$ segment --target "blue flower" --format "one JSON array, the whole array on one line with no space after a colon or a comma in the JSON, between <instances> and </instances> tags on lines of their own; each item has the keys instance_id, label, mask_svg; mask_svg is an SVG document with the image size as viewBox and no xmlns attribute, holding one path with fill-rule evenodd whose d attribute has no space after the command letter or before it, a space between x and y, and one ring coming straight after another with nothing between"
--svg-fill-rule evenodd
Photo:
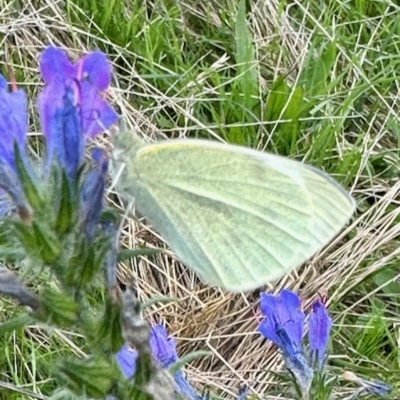
<instances>
[{"instance_id":1,"label":"blue flower","mask_svg":"<svg viewBox=\"0 0 400 400\"><path fill-rule=\"evenodd\" d=\"M309 328L309 342L311 353L311 362L313 366L317 360L319 370L322 369L326 356L326 351L332 324L332 320L329 315L323 302L318 300L313 304L312 311L309 316L308 324Z\"/></svg>"},{"instance_id":2,"label":"blue flower","mask_svg":"<svg viewBox=\"0 0 400 400\"><path fill-rule=\"evenodd\" d=\"M0 110L0 133L1 137L0 144L0 158L6 163L13 168L15 168L14 153L14 142L18 145L20 151L23 156L25 155L26 135L28 123L27 106L27 98L25 92L21 90L15 90L10 93L7 89L7 82L1 74L0 76L0 101L1 105Z\"/></svg>"},{"instance_id":3,"label":"blue flower","mask_svg":"<svg viewBox=\"0 0 400 400\"><path fill-rule=\"evenodd\" d=\"M392 387L388 384L384 382L376 380L367 380L362 378L358 376L354 373L350 371L345 371L342 375L343 379L357 383L360 387L353 395L351 398L357 398L361 393L366 392L369 394L381 397L385 397L392 392Z\"/></svg>"},{"instance_id":4,"label":"blue flower","mask_svg":"<svg viewBox=\"0 0 400 400\"><path fill-rule=\"evenodd\" d=\"M69 175L74 174L82 160L86 137L91 138L107 129L117 121L118 117L115 112L101 95L109 86L111 78L111 67L105 55L101 52L93 52L83 57L75 64L71 63L65 53L60 49L53 47L47 47L42 54L40 64L41 73L46 85L39 97L38 102L42 128L46 139L48 163L56 156L61 164L69 170Z\"/></svg>"},{"instance_id":5,"label":"blue flower","mask_svg":"<svg viewBox=\"0 0 400 400\"><path fill-rule=\"evenodd\" d=\"M158 324L153 326L150 333L150 348L154 359L157 364L166 370L179 359L176 350L176 346L173 338L169 338L166 330L162 325ZM136 372L136 363L138 356L137 351L132 349L128 346L124 345L116 355L117 361L124 375L127 379L131 378ZM201 396L197 395L186 379L182 371L179 371L174 374L175 389L178 394L183 395L190 400L202 400Z\"/></svg>"},{"instance_id":6,"label":"blue flower","mask_svg":"<svg viewBox=\"0 0 400 400\"><path fill-rule=\"evenodd\" d=\"M301 302L298 296L294 293L288 290L284 290L277 296L262 293L260 303L261 310L265 318L261 323L258 329L266 338L272 341L282 350L282 354L287 368L293 375L297 383L303 392L308 393L313 379L313 371L303 354L302 343L305 315L301 309Z\"/></svg>"},{"instance_id":7,"label":"blue flower","mask_svg":"<svg viewBox=\"0 0 400 400\"><path fill-rule=\"evenodd\" d=\"M74 104L73 92L72 88L66 88L63 98L63 103L61 107L56 110L49 124L50 133L46 138L48 153L48 163L50 163L54 152L58 162L61 166L65 168L67 175L70 179L74 179L81 164L84 156L85 142L82 132L81 122L77 105ZM50 147L54 144L53 148Z\"/></svg>"},{"instance_id":8,"label":"blue flower","mask_svg":"<svg viewBox=\"0 0 400 400\"><path fill-rule=\"evenodd\" d=\"M260 307L263 314L266 318L261 323L258 330L268 339L274 342L280 348L291 354L301 351L302 345L301 345L303 334L305 316L300 307L301 303L297 295L292 292L287 290L283 290L280 295L276 296L264 293L261 294Z\"/></svg>"},{"instance_id":9,"label":"blue flower","mask_svg":"<svg viewBox=\"0 0 400 400\"><path fill-rule=\"evenodd\" d=\"M136 363L138 356L138 352L126 345L124 345L117 354L116 358L120 368L124 375L127 379L131 378L136 372Z\"/></svg>"},{"instance_id":10,"label":"blue flower","mask_svg":"<svg viewBox=\"0 0 400 400\"><path fill-rule=\"evenodd\" d=\"M100 149L95 149L92 154L92 158L96 162L96 166L87 174L80 196L80 206L81 220L85 233L89 238L93 237L97 225L99 221L99 217L103 206L103 197L105 189L105 178L108 168L108 161Z\"/></svg>"},{"instance_id":11,"label":"blue flower","mask_svg":"<svg viewBox=\"0 0 400 400\"><path fill-rule=\"evenodd\" d=\"M14 149L14 145L18 146L23 162L26 162L26 153L25 149L26 143L26 135L28 122L26 94L21 90L14 89L11 93L7 89L7 82L1 74L0 76L0 133L1 137L0 142L0 186L11 198L21 214L28 214L28 206L20 184L17 178ZM0 218L14 207L8 201L2 198L1 203ZM0 196L2 197L4 192L0 191Z\"/></svg>"},{"instance_id":12,"label":"blue flower","mask_svg":"<svg viewBox=\"0 0 400 400\"><path fill-rule=\"evenodd\" d=\"M369 380L361 379L360 377L360 383L369 394L374 395L381 397L384 397L392 392L392 387L388 384L384 382L376 380Z\"/></svg>"}]
</instances>

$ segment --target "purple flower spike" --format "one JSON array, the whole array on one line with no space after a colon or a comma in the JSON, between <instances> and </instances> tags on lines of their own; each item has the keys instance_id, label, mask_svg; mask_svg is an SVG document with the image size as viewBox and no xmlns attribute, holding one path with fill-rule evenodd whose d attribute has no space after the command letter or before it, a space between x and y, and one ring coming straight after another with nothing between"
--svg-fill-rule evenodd
<instances>
[{"instance_id":1,"label":"purple flower spike","mask_svg":"<svg viewBox=\"0 0 400 400\"><path fill-rule=\"evenodd\" d=\"M310 314L308 323L309 327L309 341L311 353L311 361L314 366L317 359L319 369L322 369L325 360L326 354L326 350L328 343L329 336L332 324L332 321L327 311L325 306L322 302L318 300L313 304L313 308Z\"/></svg>"},{"instance_id":2,"label":"purple flower spike","mask_svg":"<svg viewBox=\"0 0 400 400\"><path fill-rule=\"evenodd\" d=\"M175 342L173 338L169 338L166 330L163 325L157 324L152 329L150 337L150 346L152 353L154 357L160 364L162 368L167 368L173 364L178 360L176 349Z\"/></svg>"},{"instance_id":3,"label":"purple flower spike","mask_svg":"<svg viewBox=\"0 0 400 400\"><path fill-rule=\"evenodd\" d=\"M303 354L302 347L302 341L305 318L305 314L300 310L301 302L298 296L294 293L288 290L284 290L277 296L262 293L260 302L261 310L266 318L261 323L258 329L266 338L272 341L281 349L286 366L292 373L301 389L304 393L308 393L313 377L313 372Z\"/></svg>"},{"instance_id":4,"label":"purple flower spike","mask_svg":"<svg viewBox=\"0 0 400 400\"><path fill-rule=\"evenodd\" d=\"M64 51L54 47L47 47L42 54L40 64L41 75L47 85L39 97L38 103L43 131L46 137L48 157L51 161L55 153L59 155L60 151L57 147L64 146L73 149L74 142L73 138L65 137L62 143L54 126L61 124L57 121L65 108L65 97L69 99L70 104L75 107L79 128L79 133L84 146L85 137L93 137L107 129L118 120L118 116L115 112L103 98L101 92L107 89L111 79L111 67L105 55L100 52L93 52L82 58L75 64L70 62Z\"/></svg>"},{"instance_id":5,"label":"purple flower spike","mask_svg":"<svg viewBox=\"0 0 400 400\"><path fill-rule=\"evenodd\" d=\"M21 185L17 178L14 150L14 143L18 146L23 161L27 163L25 150L26 142L26 135L28 122L26 94L21 90L14 90L10 93L7 89L7 82L1 74L0 77L0 143L0 186L3 190L0 189L1 203L0 217L4 216L8 211L12 210L16 206L21 215L29 215L28 206ZM14 204L13 206L4 196L3 189L10 196Z\"/></svg>"},{"instance_id":6,"label":"purple flower spike","mask_svg":"<svg viewBox=\"0 0 400 400\"><path fill-rule=\"evenodd\" d=\"M57 109L49 122L48 129L47 145L48 153L48 163L52 162L53 152L58 161L65 169L69 178L73 179L76 175L77 171L80 166L84 156L84 152L85 142L82 133L79 111L78 107L74 103L74 95L72 87L66 89L63 99L63 103L61 107Z\"/></svg>"},{"instance_id":7,"label":"purple flower spike","mask_svg":"<svg viewBox=\"0 0 400 400\"><path fill-rule=\"evenodd\" d=\"M25 149L26 135L28 123L27 106L27 100L25 92L21 90L17 90L10 92L7 89L7 81L0 74L0 133L1 137L0 144L0 158L7 164L14 169L15 168L14 155L14 142L16 142L23 157L25 154Z\"/></svg>"},{"instance_id":8,"label":"purple flower spike","mask_svg":"<svg viewBox=\"0 0 400 400\"><path fill-rule=\"evenodd\" d=\"M166 330L162 325L158 324L151 328L149 344L153 358L163 369L167 369L179 359L176 350L175 342L173 338L169 338ZM136 363L138 356L137 351L131 349L125 345L121 349L116 355L117 361L126 378L131 378L134 374L136 370ZM201 396L197 395L195 391L187 381L182 371L179 371L174 374L175 391L179 394L190 400L202 400Z\"/></svg>"},{"instance_id":9,"label":"purple flower spike","mask_svg":"<svg viewBox=\"0 0 400 400\"><path fill-rule=\"evenodd\" d=\"M301 302L298 296L294 293L284 289L278 296L262 293L260 305L262 312L266 318L261 323L258 330L268 339L274 342L277 346L291 354L294 352L301 351L301 346L305 317L304 313L300 309Z\"/></svg>"}]
</instances>

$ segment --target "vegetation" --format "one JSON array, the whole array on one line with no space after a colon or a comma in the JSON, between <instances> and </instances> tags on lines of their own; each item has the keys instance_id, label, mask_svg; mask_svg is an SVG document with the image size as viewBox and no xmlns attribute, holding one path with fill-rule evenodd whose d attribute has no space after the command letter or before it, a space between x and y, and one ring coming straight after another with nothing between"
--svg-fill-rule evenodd
<instances>
[{"instance_id":1,"label":"vegetation","mask_svg":"<svg viewBox=\"0 0 400 400\"><path fill-rule=\"evenodd\" d=\"M400 147L399 91L400 61L400 7L392 1L323 1L169 0L130 1L116 0L17 1L0 0L0 31L2 47L2 74L7 75L6 64L12 67L19 86L35 96L40 86L37 71L38 54L49 44L64 47L73 58L96 47L105 52L113 63L115 76L108 98L123 116L126 127L151 140L169 137L202 137L253 147L304 161L327 171L351 191L358 203L357 212L350 224L337 240L303 267L273 285L271 293L287 288L301 294L306 309L320 295L328 295L327 305L334 322L330 347L330 366L338 376L349 370L368 379L379 379L393 385L393 398L398 398L400 366L400 281L399 205ZM258 309L259 293L236 295L205 286L167 251L138 258L130 264L121 264L120 277L122 281L131 273L135 276L141 301L163 296L179 298L179 302L153 304L148 309L147 318L164 323L177 339L179 354L185 354L197 350L210 350L214 356L193 360L185 369L192 384L200 389L206 386L221 396L236 394L239 385L250 381L253 395L268 393L272 397L280 393L276 373L282 366L281 357L272 343L265 341L256 330L261 315ZM53 389L51 370L58 356L85 355L85 345L73 330L49 330L44 327L32 326L0 337L0 399L46 399ZM149 247L166 247L161 239L145 224L128 218L121 237L123 246L134 248L145 244ZM10 299L0 299L0 321L8 321L21 311ZM31 119L32 149L41 141L37 120ZM355 389L354 383L339 378L341 397ZM124 211L123 204L116 194L110 191L108 201ZM100 289L93 293L93 302L102 301L104 294ZM108 148L108 136L98 140L104 148ZM37 285L49 284L45 276Z\"/></svg>"}]
</instances>

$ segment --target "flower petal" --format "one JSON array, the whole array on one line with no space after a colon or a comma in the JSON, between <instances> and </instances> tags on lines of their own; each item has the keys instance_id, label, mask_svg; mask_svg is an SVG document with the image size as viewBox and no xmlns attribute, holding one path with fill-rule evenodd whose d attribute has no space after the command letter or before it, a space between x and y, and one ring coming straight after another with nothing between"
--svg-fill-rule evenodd
<instances>
[{"instance_id":1,"label":"flower petal","mask_svg":"<svg viewBox=\"0 0 400 400\"><path fill-rule=\"evenodd\" d=\"M168 338L168 334L165 328L160 324L156 324L151 328L150 337L150 347L153 358L159 363L161 367L165 369L176 362L178 359L174 340L172 338ZM121 349L116 356L119 365L126 378L132 377L135 372L138 355L137 351L131 349L125 345ZM203 400L202 396L197 395L195 391L186 379L184 374L181 370L174 374L174 379L175 391L189 400Z\"/></svg>"},{"instance_id":2,"label":"flower petal","mask_svg":"<svg viewBox=\"0 0 400 400\"><path fill-rule=\"evenodd\" d=\"M86 80L92 85L100 92L106 90L110 84L111 80L111 67L110 63L105 54L99 51L96 51L91 53L84 57L81 61L82 76L80 80Z\"/></svg>"},{"instance_id":3,"label":"flower petal","mask_svg":"<svg viewBox=\"0 0 400 400\"><path fill-rule=\"evenodd\" d=\"M319 369L321 369L325 360L326 355L325 355L332 323L332 321L327 311L325 306L322 302L318 300L313 304L313 308L310 314L308 323L309 327L309 340L310 348L312 356L312 363L314 364L317 359Z\"/></svg>"},{"instance_id":4,"label":"flower petal","mask_svg":"<svg viewBox=\"0 0 400 400\"><path fill-rule=\"evenodd\" d=\"M278 296L275 296L263 293L261 295L260 306L262 311L266 318L260 325L259 329L261 333L280 347L285 346L277 332L277 328L281 328L284 329L288 337L288 341L292 344L293 349L300 351L303 334L305 315L300 309L301 302L298 296L294 293L284 289Z\"/></svg>"},{"instance_id":5,"label":"flower petal","mask_svg":"<svg viewBox=\"0 0 400 400\"><path fill-rule=\"evenodd\" d=\"M136 364L138 356L138 351L131 349L128 345L124 345L121 349L116 356L117 361L121 370L127 379L131 378L135 374L136 368Z\"/></svg>"},{"instance_id":6,"label":"flower petal","mask_svg":"<svg viewBox=\"0 0 400 400\"><path fill-rule=\"evenodd\" d=\"M282 349L283 345L284 345L276 331L276 325L272 319L270 318L265 318L260 324L258 328L258 331L266 338L271 341L280 348Z\"/></svg>"},{"instance_id":7,"label":"flower petal","mask_svg":"<svg viewBox=\"0 0 400 400\"><path fill-rule=\"evenodd\" d=\"M156 360L160 363L163 368L167 368L178 360L175 344L174 338L169 338L166 330L163 325L158 324L152 327L150 338L150 347L153 355Z\"/></svg>"},{"instance_id":8,"label":"flower petal","mask_svg":"<svg viewBox=\"0 0 400 400\"><path fill-rule=\"evenodd\" d=\"M20 215L24 215L28 216L30 214L29 209L30 209L24 194L21 184L17 178L16 173L6 161L0 157L0 187L9 195L12 200L13 204L17 207L17 211Z\"/></svg>"},{"instance_id":9,"label":"flower petal","mask_svg":"<svg viewBox=\"0 0 400 400\"><path fill-rule=\"evenodd\" d=\"M376 395L380 397L384 397L392 392L392 387L388 384L382 381L374 380L365 380L361 378L360 377L361 384L367 391L369 394Z\"/></svg>"},{"instance_id":10,"label":"flower petal","mask_svg":"<svg viewBox=\"0 0 400 400\"><path fill-rule=\"evenodd\" d=\"M102 132L103 132L115 123L118 121L118 115L107 102L100 97L98 92L95 87L86 82L81 82L80 99L83 130L88 137L93 137Z\"/></svg>"},{"instance_id":11,"label":"flower petal","mask_svg":"<svg viewBox=\"0 0 400 400\"><path fill-rule=\"evenodd\" d=\"M63 107L65 93L72 89L74 93L74 104L79 107L79 116L81 120L82 130L81 134L92 137L106 130L118 120L118 115L102 97L100 93L107 88L111 79L111 65L104 54L100 52L93 52L80 59L76 64L72 64L63 50L49 46L42 54L40 67L43 78L47 85L39 97L39 107L41 118L42 129L47 139L50 143L48 148L53 149L52 138L54 133L51 129L51 121L59 110Z\"/></svg>"},{"instance_id":12,"label":"flower petal","mask_svg":"<svg viewBox=\"0 0 400 400\"><path fill-rule=\"evenodd\" d=\"M81 121L78 107L74 104L75 98L75 93L71 86L65 90L62 100L62 106L55 107L49 103L49 99L41 99L40 103L42 106L42 116L44 120L44 125L46 125L47 153L47 164L51 163L56 156L58 162L64 167L69 177L73 179L75 176L84 156L85 139L82 134ZM54 87L49 86L47 91L42 93L49 93L54 92ZM61 87L60 91L64 90Z\"/></svg>"},{"instance_id":13,"label":"flower petal","mask_svg":"<svg viewBox=\"0 0 400 400\"><path fill-rule=\"evenodd\" d=\"M10 92L7 89L7 81L0 75L1 79L0 80L0 133L1 137L0 146L0 157L4 159L9 166L15 167L14 158L14 141L18 144L22 156L24 156L25 152L26 133L28 124L27 105L27 98L25 92L21 90Z\"/></svg>"},{"instance_id":14,"label":"flower petal","mask_svg":"<svg viewBox=\"0 0 400 400\"><path fill-rule=\"evenodd\" d=\"M72 64L69 60L65 52L57 47L49 46L42 52L40 62L40 70L44 81L48 84L56 82L65 84L66 82L74 79L77 73L77 67Z\"/></svg>"},{"instance_id":15,"label":"flower petal","mask_svg":"<svg viewBox=\"0 0 400 400\"><path fill-rule=\"evenodd\" d=\"M15 207L11 202L9 198L6 198L6 195L4 190L0 190L0 219L10 212L15 211Z\"/></svg>"},{"instance_id":16,"label":"flower petal","mask_svg":"<svg viewBox=\"0 0 400 400\"><path fill-rule=\"evenodd\" d=\"M350 371L344 371L341 377L346 380L357 383L361 387L362 391L365 391L372 395L375 395L380 397L384 397L391 393L393 389L390 385L385 382L376 380L368 380L357 376L354 372ZM361 393L359 388L355 394L356 396Z\"/></svg>"}]
</instances>

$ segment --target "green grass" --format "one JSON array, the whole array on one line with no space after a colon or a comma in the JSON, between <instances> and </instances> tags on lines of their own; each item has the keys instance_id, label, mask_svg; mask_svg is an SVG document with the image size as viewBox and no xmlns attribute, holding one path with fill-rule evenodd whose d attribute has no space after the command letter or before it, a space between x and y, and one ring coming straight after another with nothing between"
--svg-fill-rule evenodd
<instances>
[{"instance_id":1,"label":"green grass","mask_svg":"<svg viewBox=\"0 0 400 400\"><path fill-rule=\"evenodd\" d=\"M125 111L128 122L139 127L143 134L173 137L183 136L210 138L262 149L301 160L326 170L352 191L358 202L358 212L354 219L355 224L340 245L332 247L328 260L317 259L317 280L304 273L291 283L308 299L326 290L331 298L330 309L335 319L331 348L331 366L338 375L348 369L364 377L381 379L395 386L393 398L399 398L400 354L399 213L400 141L399 109L400 45L400 7L389 1L334 1L320 0L265 2L265 8L256 8L257 2L230 0L175 1L69 0L50 7L50 2L32 0L28 6L16 1L4 1L0 2L0 26L18 21L20 30L0 34L5 52L19 82L29 82L28 90L37 93L36 61L38 52L49 42L80 50L99 48L110 56L116 73L115 86L120 88L118 104ZM0 399L23 399L34 398L3 388L6 381L46 396L55 388L50 378L53 364L59 355L75 353L78 340L71 331L60 335L50 329L33 327L0 336ZM1 300L0 305L0 320L9 320L18 312L9 302ZM221 378L221 387L229 394L236 392L237 380L229 387L228 378ZM352 386L344 380L338 380L343 391ZM253 374L245 371L238 374L244 379ZM199 367L201 377L206 370Z\"/></svg>"}]
</instances>

